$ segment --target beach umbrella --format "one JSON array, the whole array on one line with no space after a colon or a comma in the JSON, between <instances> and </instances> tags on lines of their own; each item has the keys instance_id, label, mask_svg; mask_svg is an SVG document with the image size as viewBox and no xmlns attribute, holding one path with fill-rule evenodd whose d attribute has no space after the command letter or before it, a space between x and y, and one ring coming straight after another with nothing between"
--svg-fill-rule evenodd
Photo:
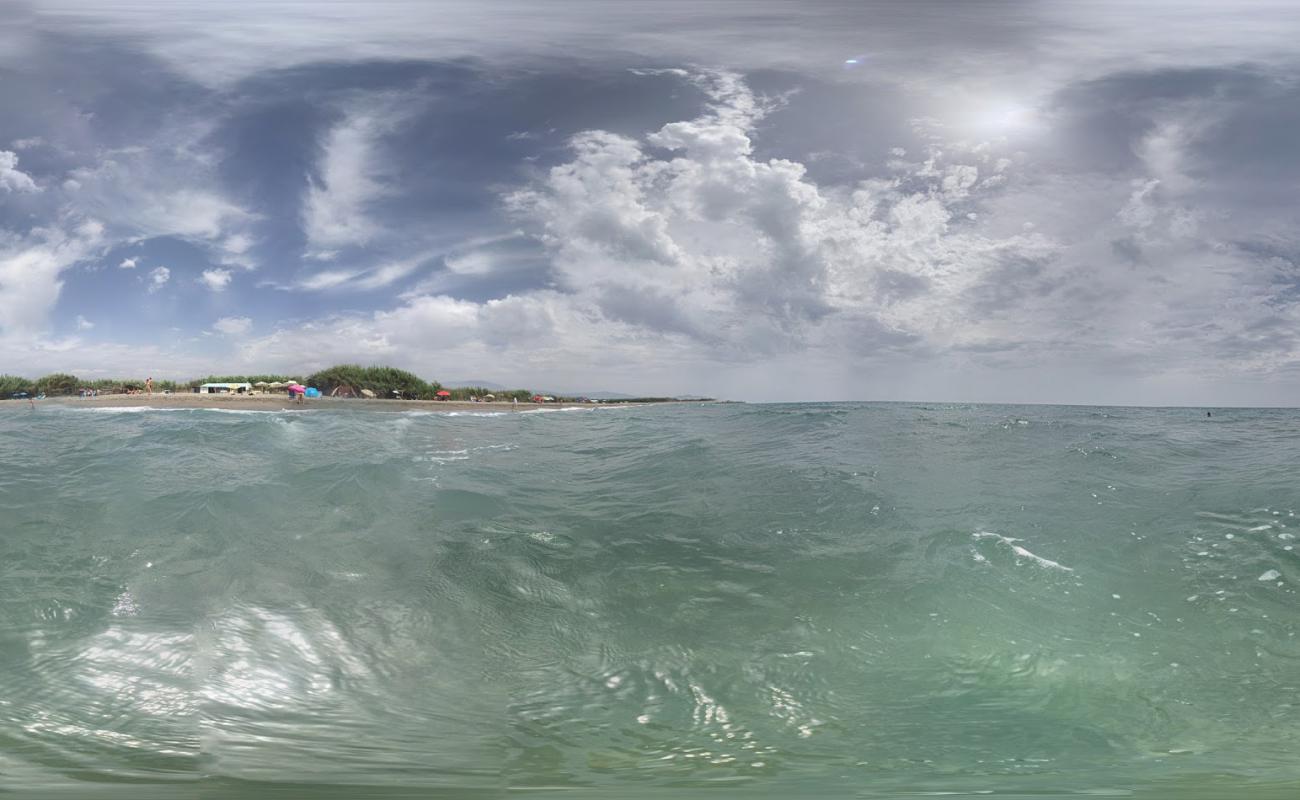
<instances>
[{"instance_id":1,"label":"beach umbrella","mask_svg":"<svg viewBox=\"0 0 1300 800\"><path fill-rule=\"evenodd\" d=\"M259 381L253 384L256 387L268 387L272 385L265 381Z\"/></svg>"},{"instance_id":2,"label":"beach umbrella","mask_svg":"<svg viewBox=\"0 0 1300 800\"><path fill-rule=\"evenodd\" d=\"M443 397L448 398L452 395L449 391L445 390L441 390L435 393L437 397Z\"/></svg>"},{"instance_id":3,"label":"beach umbrella","mask_svg":"<svg viewBox=\"0 0 1300 800\"><path fill-rule=\"evenodd\" d=\"M376 398L376 393L369 389L362 389L361 393L364 397L371 398Z\"/></svg>"}]
</instances>

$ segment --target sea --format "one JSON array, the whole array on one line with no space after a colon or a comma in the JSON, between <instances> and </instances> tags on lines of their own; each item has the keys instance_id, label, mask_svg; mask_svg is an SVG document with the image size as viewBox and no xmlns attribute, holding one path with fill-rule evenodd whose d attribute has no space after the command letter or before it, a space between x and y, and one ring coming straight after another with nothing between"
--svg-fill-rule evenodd
<instances>
[{"instance_id":1,"label":"sea","mask_svg":"<svg viewBox=\"0 0 1300 800\"><path fill-rule=\"evenodd\" d=\"M1300 410L911 404L678 404L511 413L350 410L343 401L299 411L157 410L50 404L0 409L0 797L169 798L876 798L951 797L1300 798Z\"/></svg>"}]
</instances>

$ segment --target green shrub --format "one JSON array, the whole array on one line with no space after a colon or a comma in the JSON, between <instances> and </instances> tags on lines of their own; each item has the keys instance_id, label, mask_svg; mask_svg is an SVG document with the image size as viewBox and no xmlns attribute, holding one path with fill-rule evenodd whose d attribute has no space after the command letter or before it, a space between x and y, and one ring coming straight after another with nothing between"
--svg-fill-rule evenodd
<instances>
[{"instance_id":1,"label":"green shrub","mask_svg":"<svg viewBox=\"0 0 1300 800\"><path fill-rule=\"evenodd\" d=\"M35 388L38 393L42 392L49 396L74 394L84 385L76 376L62 373L56 373L40 377L35 383Z\"/></svg>"},{"instance_id":2,"label":"green shrub","mask_svg":"<svg viewBox=\"0 0 1300 800\"><path fill-rule=\"evenodd\" d=\"M16 392L24 392L34 393L35 386L33 381L22 377L4 374L0 376L0 398L7 398Z\"/></svg>"},{"instance_id":3,"label":"green shrub","mask_svg":"<svg viewBox=\"0 0 1300 800\"><path fill-rule=\"evenodd\" d=\"M427 382L410 372L387 366L336 365L308 376L306 384L317 388L327 396L338 387L345 386L357 391L367 388L383 398L392 398L394 391L399 392L401 397L408 399L432 399L442 386L436 382Z\"/></svg>"}]
</instances>

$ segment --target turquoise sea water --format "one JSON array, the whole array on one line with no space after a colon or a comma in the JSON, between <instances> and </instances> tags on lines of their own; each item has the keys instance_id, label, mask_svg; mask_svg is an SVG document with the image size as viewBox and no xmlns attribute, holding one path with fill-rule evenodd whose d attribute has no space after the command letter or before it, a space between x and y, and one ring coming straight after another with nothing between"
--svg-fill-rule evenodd
<instances>
[{"instance_id":1,"label":"turquoise sea water","mask_svg":"<svg viewBox=\"0 0 1300 800\"><path fill-rule=\"evenodd\" d=\"M429 413L153 411L45 407L0 409L0 796L145 797L903 797L926 796L1300 797L1300 542L1300 411L1116 409L898 404L817 405L698 405L491 415Z\"/></svg>"}]
</instances>

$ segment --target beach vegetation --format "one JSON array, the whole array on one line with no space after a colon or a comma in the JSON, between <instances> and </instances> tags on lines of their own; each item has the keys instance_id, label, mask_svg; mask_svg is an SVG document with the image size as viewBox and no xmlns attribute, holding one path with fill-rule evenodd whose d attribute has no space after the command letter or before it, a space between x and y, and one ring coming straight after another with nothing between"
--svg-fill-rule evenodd
<instances>
[{"instance_id":1,"label":"beach vegetation","mask_svg":"<svg viewBox=\"0 0 1300 800\"><path fill-rule=\"evenodd\" d=\"M445 387L436 380L426 380L409 371L383 365L367 366L341 364L318 371L304 378L299 375L267 374L239 375L214 375L182 381L154 379L154 392L190 392L207 383L287 384L297 382L319 389L326 397L339 389L338 396L359 396L366 390L378 398L463 401L492 399L498 402L532 402L537 393L529 389L501 389L479 386ZM87 388L106 395L145 391L145 378L107 378L85 379L66 373L53 373L33 380L25 377L5 374L0 375L0 397L8 397L20 392L50 396L75 395ZM637 403L665 402L672 398L648 397L644 398L625 398L603 402ZM585 401L587 399L556 394L553 400L561 402ZM442 398L437 397L440 391L446 392Z\"/></svg>"},{"instance_id":2,"label":"beach vegetation","mask_svg":"<svg viewBox=\"0 0 1300 800\"><path fill-rule=\"evenodd\" d=\"M514 399L524 402L530 400L534 393L531 389L492 389L483 387L463 386L461 387L447 387L450 393L450 400L457 401L468 401L474 398L482 399L490 395L497 401Z\"/></svg>"},{"instance_id":3,"label":"beach vegetation","mask_svg":"<svg viewBox=\"0 0 1300 800\"><path fill-rule=\"evenodd\" d=\"M50 396L75 394L83 385L75 375L63 373L55 373L39 378L35 383L35 388L38 393L43 393Z\"/></svg>"},{"instance_id":4,"label":"beach vegetation","mask_svg":"<svg viewBox=\"0 0 1300 800\"><path fill-rule=\"evenodd\" d=\"M306 380L307 385L318 388L323 394L328 395L341 386L357 391L368 389L381 398L433 399L442 386L436 381L429 382L408 371L386 366L365 366L345 364L333 366L310 375Z\"/></svg>"},{"instance_id":5,"label":"beach vegetation","mask_svg":"<svg viewBox=\"0 0 1300 800\"><path fill-rule=\"evenodd\" d=\"M0 376L0 397L8 397L16 392L31 392L34 388L34 382L29 379L18 376L4 374Z\"/></svg>"}]
</instances>

